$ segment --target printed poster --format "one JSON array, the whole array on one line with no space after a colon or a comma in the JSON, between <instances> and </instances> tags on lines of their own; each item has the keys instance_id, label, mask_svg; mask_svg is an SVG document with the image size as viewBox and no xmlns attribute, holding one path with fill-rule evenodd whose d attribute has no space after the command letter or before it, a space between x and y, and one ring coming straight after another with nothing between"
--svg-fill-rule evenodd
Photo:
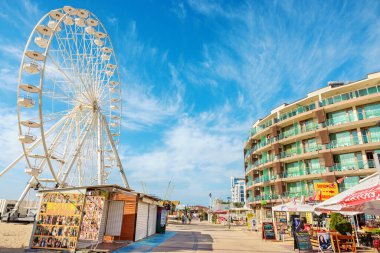
<instances>
[{"instance_id":1,"label":"printed poster","mask_svg":"<svg viewBox=\"0 0 380 253\"><path fill-rule=\"evenodd\" d=\"M104 205L105 197L101 195L95 196L91 195L86 197L84 208L84 214L81 226L80 236L79 239L82 240L98 240L99 233L103 211Z\"/></svg>"},{"instance_id":2,"label":"printed poster","mask_svg":"<svg viewBox=\"0 0 380 253\"><path fill-rule=\"evenodd\" d=\"M58 249L75 249L77 244L79 231L79 227L82 214L84 199L84 194L79 193L67 193L63 192L52 192L44 193L37 218L36 226L32 240L31 248Z\"/></svg>"},{"instance_id":3,"label":"printed poster","mask_svg":"<svg viewBox=\"0 0 380 253\"><path fill-rule=\"evenodd\" d=\"M331 242L330 235L329 233L318 233L317 235L318 239L319 247L321 251L330 251L332 248Z\"/></svg>"}]
</instances>

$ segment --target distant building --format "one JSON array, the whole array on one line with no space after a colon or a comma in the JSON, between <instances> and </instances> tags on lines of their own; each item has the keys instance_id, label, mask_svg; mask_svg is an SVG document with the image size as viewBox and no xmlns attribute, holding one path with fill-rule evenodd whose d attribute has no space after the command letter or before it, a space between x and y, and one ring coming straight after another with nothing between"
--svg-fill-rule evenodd
<instances>
[{"instance_id":1,"label":"distant building","mask_svg":"<svg viewBox=\"0 0 380 253\"><path fill-rule=\"evenodd\" d=\"M231 176L231 200L233 203L240 202L245 203L246 200L245 195L245 179L243 178L236 178Z\"/></svg>"},{"instance_id":2,"label":"distant building","mask_svg":"<svg viewBox=\"0 0 380 253\"><path fill-rule=\"evenodd\" d=\"M227 201L225 201L221 199L216 198L213 200L212 207L212 211L225 210L229 210L231 206L231 203Z\"/></svg>"}]
</instances>

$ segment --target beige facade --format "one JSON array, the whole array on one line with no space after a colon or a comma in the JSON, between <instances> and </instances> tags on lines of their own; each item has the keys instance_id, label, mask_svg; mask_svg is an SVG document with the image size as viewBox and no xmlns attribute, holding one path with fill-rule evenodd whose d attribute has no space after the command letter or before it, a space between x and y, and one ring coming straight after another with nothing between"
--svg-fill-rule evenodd
<instances>
[{"instance_id":1,"label":"beige facade","mask_svg":"<svg viewBox=\"0 0 380 253\"><path fill-rule=\"evenodd\" d=\"M285 104L273 109L269 115L255 123L250 130L249 137L244 145L246 191L247 203L263 218L270 218L272 206L291 199L303 197L312 201L315 197L314 182L335 182L339 179L338 190L342 191L358 183L360 179L376 171L373 158L375 153L380 153L380 72L367 75L366 79L350 83L330 82L327 87L311 92L304 98L291 104Z\"/></svg>"}]
</instances>

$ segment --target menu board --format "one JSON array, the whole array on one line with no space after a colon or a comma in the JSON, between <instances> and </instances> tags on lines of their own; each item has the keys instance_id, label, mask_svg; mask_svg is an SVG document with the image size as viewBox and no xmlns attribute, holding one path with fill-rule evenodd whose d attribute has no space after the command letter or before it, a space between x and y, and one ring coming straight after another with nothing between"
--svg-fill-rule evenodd
<instances>
[{"instance_id":1,"label":"menu board","mask_svg":"<svg viewBox=\"0 0 380 253\"><path fill-rule=\"evenodd\" d=\"M100 194L96 196L92 195L86 197L84 208L84 214L81 226L80 236L79 239L82 240L98 240L99 233L104 206L105 196L103 196L99 193L90 192L90 194Z\"/></svg>"},{"instance_id":2,"label":"menu board","mask_svg":"<svg viewBox=\"0 0 380 253\"><path fill-rule=\"evenodd\" d=\"M262 225L262 239L271 240L275 240L275 234L273 224L272 222L263 222Z\"/></svg>"},{"instance_id":3,"label":"menu board","mask_svg":"<svg viewBox=\"0 0 380 253\"><path fill-rule=\"evenodd\" d=\"M77 243L81 218L82 214L84 199L84 194L82 194L78 191L77 193L53 192L45 193L44 192L35 228L32 239L31 248L60 249L75 249Z\"/></svg>"},{"instance_id":4,"label":"menu board","mask_svg":"<svg viewBox=\"0 0 380 253\"><path fill-rule=\"evenodd\" d=\"M310 236L308 232L305 231L295 232L296 240L296 242L299 250L312 250L312 245L310 240Z\"/></svg>"}]
</instances>

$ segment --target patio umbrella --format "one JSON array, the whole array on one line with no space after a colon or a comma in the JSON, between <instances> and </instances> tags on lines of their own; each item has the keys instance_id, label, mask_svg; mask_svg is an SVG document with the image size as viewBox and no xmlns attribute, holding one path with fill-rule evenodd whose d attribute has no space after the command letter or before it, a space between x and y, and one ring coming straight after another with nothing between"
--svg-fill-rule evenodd
<instances>
[{"instance_id":1,"label":"patio umbrella","mask_svg":"<svg viewBox=\"0 0 380 253\"><path fill-rule=\"evenodd\" d=\"M214 214L227 214L228 211L226 210L217 210L212 212Z\"/></svg>"},{"instance_id":2,"label":"patio umbrella","mask_svg":"<svg viewBox=\"0 0 380 253\"><path fill-rule=\"evenodd\" d=\"M344 212L361 213L365 213L373 215L380 215L380 180L379 176L376 172L375 174L368 177L362 180L355 186L323 202L322 202L315 206L315 211L323 211Z\"/></svg>"}]
</instances>

